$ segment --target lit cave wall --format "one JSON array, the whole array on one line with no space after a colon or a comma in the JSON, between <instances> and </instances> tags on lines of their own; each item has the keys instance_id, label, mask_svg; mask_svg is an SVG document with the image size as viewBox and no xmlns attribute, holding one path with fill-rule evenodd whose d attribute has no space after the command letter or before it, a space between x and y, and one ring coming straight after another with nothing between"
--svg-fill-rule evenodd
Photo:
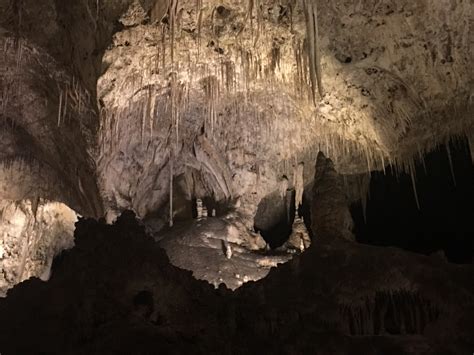
<instances>
[{"instance_id":1,"label":"lit cave wall","mask_svg":"<svg viewBox=\"0 0 474 355\"><path fill-rule=\"evenodd\" d=\"M0 354L58 353L140 353L429 354L471 354L474 348L474 209L474 131L472 53L472 4L464 0L366 0L0 0Z\"/></svg>"}]
</instances>

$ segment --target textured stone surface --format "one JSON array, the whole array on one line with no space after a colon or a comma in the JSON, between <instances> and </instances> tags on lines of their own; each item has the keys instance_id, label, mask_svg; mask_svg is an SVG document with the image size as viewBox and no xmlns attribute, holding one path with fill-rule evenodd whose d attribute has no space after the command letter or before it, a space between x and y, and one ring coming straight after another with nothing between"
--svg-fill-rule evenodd
<instances>
[{"instance_id":1,"label":"textured stone surface","mask_svg":"<svg viewBox=\"0 0 474 355\"><path fill-rule=\"evenodd\" d=\"M117 127L115 133L109 130L103 131L105 164L99 165L107 204L121 209L132 206L141 215L164 204L167 198L164 183L170 170L168 160L173 160L176 176L190 169L200 170L192 149L204 126L209 141L233 175L232 188L253 215L257 202L276 188L281 175L293 176L298 160L307 161L306 177L312 176L312 164L320 147L333 159L342 173L356 173L378 168L392 160L409 169L411 159L450 135L472 130L472 105L470 97L469 52L467 25L470 5L464 2L440 3L435 0L415 4L386 1L357 3L318 1L322 83L324 94L315 104L309 99L311 88L307 66L307 49L302 44L308 35L304 19L304 8L300 2L279 4L269 0L250 10L245 2L203 3L201 8L191 1L179 1L176 16L166 16L167 27L149 20L145 12L132 11L135 22L114 36L113 45L104 56L107 69L98 81L98 96L104 103L106 127ZM214 181L220 176L204 176L211 194L222 199L221 185ZM154 192L152 199L143 199L143 191L148 191L151 185ZM248 186L257 186L257 197L252 189L239 189L242 180ZM133 173L128 173L122 166L129 166Z\"/></svg>"},{"instance_id":2,"label":"textured stone surface","mask_svg":"<svg viewBox=\"0 0 474 355\"><path fill-rule=\"evenodd\" d=\"M320 235L307 252L271 272L266 278L256 283L248 283L233 293L223 288L216 290L205 282L196 280L187 272L171 266L165 254L135 221L133 213L121 216L113 227L90 220L80 221L76 233L76 247L54 262L51 282L43 283L33 279L16 286L0 304L0 346L5 354L46 352L98 354L120 352L143 354L152 352L181 354L198 352L225 354L267 352L290 354L362 353L367 354L457 354L471 351L473 344L474 289L472 283L474 272L472 265L458 266L446 263L435 257L426 257L390 248L369 247L347 241L334 235Z\"/></svg>"},{"instance_id":3,"label":"textured stone surface","mask_svg":"<svg viewBox=\"0 0 474 355\"><path fill-rule=\"evenodd\" d=\"M66 249L72 248L74 244L74 225L77 220L76 214L69 208L61 203L52 203L41 199L33 202L28 200L19 202L5 201L0 201L0 297L5 296L7 290L18 283L33 277L41 278L44 282L49 280L53 258Z\"/></svg>"},{"instance_id":4,"label":"textured stone surface","mask_svg":"<svg viewBox=\"0 0 474 355\"><path fill-rule=\"evenodd\" d=\"M94 145L93 131L95 115L90 108L90 97L72 77L67 74L47 52L27 41L15 38L11 33L0 37L3 61L0 70L2 90L1 109L0 172L0 193L2 199L15 200L44 198L63 202L86 215L96 216L101 214L102 209L95 178L94 163L90 154Z\"/></svg>"},{"instance_id":5,"label":"textured stone surface","mask_svg":"<svg viewBox=\"0 0 474 355\"><path fill-rule=\"evenodd\" d=\"M32 185L30 176L39 181L37 192L42 197L62 201L85 214L102 216L102 204L110 221L124 209L131 208L142 217L168 209L170 175L184 176L188 184L185 195L210 196L217 200L240 200L242 214L247 216L249 226L261 199L277 189L283 175L288 176L291 187L297 163L305 161L305 185L313 177L312 164L319 149L332 158L339 172L353 174L380 168L389 161L410 170L412 158L452 135L472 132L472 73L470 69L469 16L473 7L469 2L425 0L418 2L384 0L357 2L319 0L311 3L317 7L318 46L321 92L313 103L308 58L312 58L308 40L314 37L307 27L304 2L246 1L179 1L173 11L167 12L167 1L150 1L10 1L2 0L0 4L2 43L18 37L24 38L24 56L17 46L1 45L7 60L2 63L2 116L19 128L4 131L2 138L9 146L9 155L17 165L27 151L34 151L15 195L2 192L2 198L23 199ZM61 127L55 129L62 93L69 86L90 96L79 109L67 110L73 118ZM195 147L202 145L203 128L207 142L204 156L198 156ZM12 180L3 182L5 191L12 191ZM32 82L45 84L45 90L32 86ZM18 176L20 168L15 165L11 176ZM43 122L40 131L34 122ZM46 160L54 169L45 167ZM38 164L40 173L33 171Z\"/></svg>"},{"instance_id":6,"label":"textured stone surface","mask_svg":"<svg viewBox=\"0 0 474 355\"><path fill-rule=\"evenodd\" d=\"M161 226L186 209L192 198L208 199L210 204L235 208L238 220L250 230L261 199L291 187L312 186L312 230L322 242L277 271L272 271L264 283L246 285L234 299L221 300L211 289L172 267L152 242L139 239L142 233L131 220L122 220L115 228L83 221L83 244L63 259L62 271L46 286L32 279L13 291L11 299L0 302L0 344L15 353L78 349L90 353L152 346L183 352L201 343L203 352L218 343L225 354L234 348L230 335L251 340L241 346L243 354L264 340L301 338L301 343L286 342L285 352L311 353L305 346L319 338L329 342L323 353L370 347L375 352L449 352L472 351L472 270L393 250L359 246L344 239L351 239L345 192L339 174L358 174L391 164L411 171L414 158L451 136L461 134L473 135L470 17L473 4L464 0L278 1L246 1L58 0L0 1L0 201L16 202L41 198L61 202L84 215L114 220L124 209L134 210L140 218L159 216ZM420 337L372 338L377 329L402 333L412 328ZM315 156L322 150L335 164L326 161L313 184ZM318 35L307 27L309 11L317 10ZM392 315L389 300L409 313ZM364 183L351 176L356 191L364 191ZM304 162L303 183L295 170ZM13 341L27 333L29 341ZM264 350L282 350L273 343ZM389 319L386 326L376 319ZM348 334L369 336L357 339ZM10 252L2 245L3 256ZM336 332L333 338L324 332Z\"/></svg>"},{"instance_id":7,"label":"textured stone surface","mask_svg":"<svg viewBox=\"0 0 474 355\"><path fill-rule=\"evenodd\" d=\"M206 281L218 288L221 283L228 288L233 290L250 281L256 281L265 277L272 268L291 260L292 254L284 250L275 252L265 248L267 244L259 234L249 232L244 224L231 214L222 219L210 217L196 221L179 223L169 230L163 233L158 233L159 245L165 249L171 263L176 266L193 272L193 276L197 279ZM226 254L229 249L231 254Z\"/></svg>"},{"instance_id":8,"label":"textured stone surface","mask_svg":"<svg viewBox=\"0 0 474 355\"><path fill-rule=\"evenodd\" d=\"M323 153L319 153L316 164L316 170L313 188L313 193L311 209L311 230L316 235L321 235L342 237L349 240L354 240L352 233L353 222L349 208L349 202L345 191L343 187L342 177L337 173L331 160L325 157Z\"/></svg>"}]
</instances>

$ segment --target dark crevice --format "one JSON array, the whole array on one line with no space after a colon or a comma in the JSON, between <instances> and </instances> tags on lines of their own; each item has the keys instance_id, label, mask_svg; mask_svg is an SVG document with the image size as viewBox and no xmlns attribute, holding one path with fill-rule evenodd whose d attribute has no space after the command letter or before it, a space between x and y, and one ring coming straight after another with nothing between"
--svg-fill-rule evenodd
<instances>
[{"instance_id":1,"label":"dark crevice","mask_svg":"<svg viewBox=\"0 0 474 355\"><path fill-rule=\"evenodd\" d=\"M285 197L280 196L278 192L275 192L263 198L258 207L254 222L254 228L256 232L259 232L272 249L282 246L288 239L292 231L292 227L295 216L295 190L288 190Z\"/></svg>"}]
</instances>

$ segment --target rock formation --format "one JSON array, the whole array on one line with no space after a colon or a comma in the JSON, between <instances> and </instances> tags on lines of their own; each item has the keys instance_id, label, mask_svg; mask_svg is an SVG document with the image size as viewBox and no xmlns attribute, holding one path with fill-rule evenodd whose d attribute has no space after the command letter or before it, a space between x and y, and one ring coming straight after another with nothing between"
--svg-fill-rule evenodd
<instances>
[{"instance_id":1,"label":"rock formation","mask_svg":"<svg viewBox=\"0 0 474 355\"><path fill-rule=\"evenodd\" d=\"M202 352L245 353L277 337L280 341L265 345L267 351L294 353L373 352L455 353L472 350L472 266L459 266L389 248L383 249L356 244L349 205L360 200L365 211L371 172L389 170L396 175L409 174L416 204L423 207L418 198L416 167L430 151L445 143L454 183L456 176L449 141L466 138L473 158L472 3L465 0L363 0L0 0L0 294L31 275L50 281L45 285L34 278L9 291L7 299L0 301L0 353L57 352L146 352L153 346L165 352L189 352L197 343ZM168 259L217 287L222 281L237 292L213 288L170 265ZM72 246L76 217L81 216L75 236L77 246L53 263L53 257ZM16 341L22 321L29 341ZM246 345L232 343L239 336L250 340ZM321 340L321 349L307 348L316 340ZM293 259L275 270L269 268Z\"/></svg>"},{"instance_id":2,"label":"rock formation","mask_svg":"<svg viewBox=\"0 0 474 355\"><path fill-rule=\"evenodd\" d=\"M343 225L338 231L334 226L330 235L321 234L308 251L284 265L272 270L266 278L256 283L247 283L233 293L225 288L213 289L210 285L171 265L163 250L145 234L132 213L126 212L112 226L91 220L80 220L76 232L76 246L55 261L51 280L47 284L35 279L27 280L8 292L8 297L0 301L0 344L4 353L118 353L188 353L201 352L222 354L272 352L288 354L381 353L416 354L463 353L472 351L474 335L474 288L472 282L474 270L473 265L459 266L449 264L435 257L426 257L392 248L379 248L357 244L342 238L347 232ZM314 197L328 202L324 205L335 211L340 207L337 199L330 197L338 188L319 191ZM328 187L336 181L330 177L320 179L321 184ZM317 205L313 204L313 220L317 221Z\"/></svg>"}]
</instances>

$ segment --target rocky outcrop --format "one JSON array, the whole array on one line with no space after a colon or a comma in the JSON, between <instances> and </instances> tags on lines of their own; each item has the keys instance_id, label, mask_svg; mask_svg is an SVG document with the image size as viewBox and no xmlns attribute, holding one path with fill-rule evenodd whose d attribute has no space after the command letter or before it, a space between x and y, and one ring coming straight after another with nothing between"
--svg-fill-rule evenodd
<instances>
[{"instance_id":1,"label":"rocky outcrop","mask_svg":"<svg viewBox=\"0 0 474 355\"><path fill-rule=\"evenodd\" d=\"M37 277L45 281L49 280L53 258L60 254L63 250L73 247L74 243L74 225L77 220L76 214L62 203L54 203L40 199L33 201L24 201L20 202L0 201L0 297L4 297L8 289L21 282L32 277Z\"/></svg>"},{"instance_id":2,"label":"rocky outcrop","mask_svg":"<svg viewBox=\"0 0 474 355\"><path fill-rule=\"evenodd\" d=\"M218 288L222 283L228 288L234 290L240 287L247 282L260 280L266 276L272 267L275 267L290 260L292 255L284 252L274 253L265 248L266 244L261 236L248 230L238 217L230 213L222 218L208 217L192 221L177 223L172 229L155 234L155 238L159 240L159 245L165 249L171 263L176 266L193 272L193 276L197 279L206 281Z\"/></svg>"},{"instance_id":3,"label":"rocky outcrop","mask_svg":"<svg viewBox=\"0 0 474 355\"><path fill-rule=\"evenodd\" d=\"M355 240L352 231L353 223L349 207L349 202L343 184L342 177L337 173L331 160L327 158L320 152L317 159L315 177L313 187L313 192L311 210L311 230L316 237L319 235L341 237L348 240Z\"/></svg>"},{"instance_id":4,"label":"rocky outcrop","mask_svg":"<svg viewBox=\"0 0 474 355\"><path fill-rule=\"evenodd\" d=\"M193 278L190 273L171 266L166 255L151 238L147 237L132 213L124 213L113 226L91 220L80 220L76 232L76 247L54 261L52 278L47 284L31 278L9 291L7 299L0 300L0 349L6 354L46 352L98 354L124 352L139 354L153 352L183 354L198 351L223 354L269 352L289 354L310 353L319 354L338 353L457 354L472 351L474 336L474 269L472 265L461 266L449 264L435 257L422 256L392 248L378 248L349 242L337 234L336 228L323 229L307 251L286 264L272 270L266 278L258 282L250 282L233 292L222 287L215 291L211 285ZM334 172L324 157L329 174L321 175L319 182L321 186L332 186ZM336 202L339 190L327 188L327 194L336 193ZM316 210L313 205L313 219L317 221ZM330 235L320 234L326 230Z\"/></svg>"},{"instance_id":5,"label":"rocky outcrop","mask_svg":"<svg viewBox=\"0 0 474 355\"><path fill-rule=\"evenodd\" d=\"M473 267L459 267L392 249L380 249L350 243L350 220L339 174L355 174L382 168L388 163L412 171L414 158L451 136L473 132L470 27L471 2L459 0L281 1L262 1L44 0L0 1L0 200L15 204L42 199L63 203L84 216L107 216L110 222L129 208L140 217L159 216L165 223L195 198L211 200L216 205L235 206L246 229L251 228L260 203L271 195L296 186L298 203L302 184L307 186L315 175L311 231L319 242L259 283L250 283L235 293L217 292L170 265L162 251L147 238L131 216L122 216L114 227L84 219L78 226L78 246L58 261L49 284L30 279L11 291L7 300L0 301L0 352L145 352L151 348L165 352L212 351L217 344L221 353L232 353L234 339L249 339L237 344L244 354L265 344L265 352L314 353L306 344L322 343L319 352L362 352L472 352ZM332 158L334 165L320 154L315 174L312 166L319 151ZM303 182L299 169L304 162Z\"/></svg>"}]
</instances>

